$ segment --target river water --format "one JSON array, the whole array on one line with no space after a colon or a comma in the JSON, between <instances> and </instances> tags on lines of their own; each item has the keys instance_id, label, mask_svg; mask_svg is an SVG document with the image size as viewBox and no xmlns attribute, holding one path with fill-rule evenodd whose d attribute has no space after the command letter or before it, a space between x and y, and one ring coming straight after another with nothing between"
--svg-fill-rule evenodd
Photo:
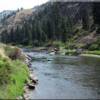
<instances>
[{"instance_id":1,"label":"river water","mask_svg":"<svg viewBox=\"0 0 100 100\"><path fill-rule=\"evenodd\" d=\"M28 95L30 99L100 99L100 58L84 57L69 56L53 55L47 54L44 52L29 52L31 53L27 53L32 56L34 60L33 60L32 64L32 68L34 71L39 80L39 83L34 91L30 91Z\"/></svg>"}]
</instances>

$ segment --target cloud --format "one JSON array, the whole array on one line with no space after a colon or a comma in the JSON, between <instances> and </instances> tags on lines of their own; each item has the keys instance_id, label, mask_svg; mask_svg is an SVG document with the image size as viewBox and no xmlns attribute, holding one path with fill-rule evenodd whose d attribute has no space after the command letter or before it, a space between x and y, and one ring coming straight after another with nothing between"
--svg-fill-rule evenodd
<instances>
[{"instance_id":1,"label":"cloud","mask_svg":"<svg viewBox=\"0 0 100 100\"><path fill-rule=\"evenodd\" d=\"M40 5L48 1L49 0L0 0L0 11L7 10L15 10L22 7L26 9L31 8L33 8L35 6Z\"/></svg>"}]
</instances>

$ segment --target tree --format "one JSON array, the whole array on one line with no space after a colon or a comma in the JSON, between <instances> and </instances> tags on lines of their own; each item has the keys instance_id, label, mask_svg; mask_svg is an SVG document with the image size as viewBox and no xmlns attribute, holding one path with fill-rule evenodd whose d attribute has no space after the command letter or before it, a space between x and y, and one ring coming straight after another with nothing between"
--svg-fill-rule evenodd
<instances>
[{"instance_id":1,"label":"tree","mask_svg":"<svg viewBox=\"0 0 100 100\"><path fill-rule=\"evenodd\" d=\"M99 24L100 26L100 9L99 11L100 7L100 2L94 2L93 5L93 14L94 22L95 24Z\"/></svg>"},{"instance_id":2,"label":"tree","mask_svg":"<svg viewBox=\"0 0 100 100\"><path fill-rule=\"evenodd\" d=\"M1 35L1 41L5 43L9 42L8 41L8 36L7 38L8 35L7 30L4 30Z\"/></svg>"},{"instance_id":3,"label":"tree","mask_svg":"<svg viewBox=\"0 0 100 100\"><path fill-rule=\"evenodd\" d=\"M87 9L88 8L88 4L84 3L83 2L81 9L80 10L82 21L83 29L88 30L89 28L89 13Z\"/></svg>"}]
</instances>

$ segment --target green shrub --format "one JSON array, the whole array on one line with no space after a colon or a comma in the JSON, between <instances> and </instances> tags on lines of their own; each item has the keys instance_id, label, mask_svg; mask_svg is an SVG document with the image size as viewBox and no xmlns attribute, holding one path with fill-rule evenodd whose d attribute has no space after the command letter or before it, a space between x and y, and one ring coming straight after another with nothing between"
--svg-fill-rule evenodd
<instances>
[{"instance_id":1,"label":"green shrub","mask_svg":"<svg viewBox=\"0 0 100 100\"><path fill-rule=\"evenodd\" d=\"M78 55L77 51L75 50L67 50L65 53L65 55Z\"/></svg>"},{"instance_id":2,"label":"green shrub","mask_svg":"<svg viewBox=\"0 0 100 100\"><path fill-rule=\"evenodd\" d=\"M91 46L90 44L89 50L94 50L98 49L98 44L92 44Z\"/></svg>"},{"instance_id":3,"label":"green shrub","mask_svg":"<svg viewBox=\"0 0 100 100\"><path fill-rule=\"evenodd\" d=\"M1 90L0 91L0 99L15 99L17 96L22 95L23 91L23 86L24 88L25 83L28 79L29 72L27 66L25 64L18 60L13 61L11 60L8 61L8 59L5 63L5 60L1 60L0 58L0 83L4 83L1 85L0 86ZM3 88L6 87L4 92L2 89ZM4 93L4 95L2 95L2 90Z\"/></svg>"},{"instance_id":4,"label":"green shrub","mask_svg":"<svg viewBox=\"0 0 100 100\"><path fill-rule=\"evenodd\" d=\"M52 44L52 46L57 47L55 48L64 47L64 43L63 43L60 41L54 41Z\"/></svg>"}]
</instances>

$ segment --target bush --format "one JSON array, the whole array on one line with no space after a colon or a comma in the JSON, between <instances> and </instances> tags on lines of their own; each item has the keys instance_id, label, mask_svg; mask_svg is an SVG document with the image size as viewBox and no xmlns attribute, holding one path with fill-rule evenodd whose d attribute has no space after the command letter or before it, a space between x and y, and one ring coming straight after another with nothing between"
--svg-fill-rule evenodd
<instances>
[{"instance_id":1,"label":"bush","mask_svg":"<svg viewBox=\"0 0 100 100\"><path fill-rule=\"evenodd\" d=\"M6 56L7 56L11 59L14 60L18 59L23 60L25 60L25 55L23 54L22 53L21 49L18 48L13 46L5 46L4 48Z\"/></svg>"},{"instance_id":2,"label":"bush","mask_svg":"<svg viewBox=\"0 0 100 100\"><path fill-rule=\"evenodd\" d=\"M57 47L55 48L64 47L64 43L63 43L60 41L54 41L52 44L52 46Z\"/></svg>"},{"instance_id":3,"label":"bush","mask_svg":"<svg viewBox=\"0 0 100 100\"><path fill-rule=\"evenodd\" d=\"M67 50L65 54L66 55L71 55L69 56L74 55L78 55L77 51L75 50Z\"/></svg>"},{"instance_id":4,"label":"bush","mask_svg":"<svg viewBox=\"0 0 100 100\"><path fill-rule=\"evenodd\" d=\"M90 44L89 50L94 50L98 49L98 44L92 44L91 46Z\"/></svg>"}]
</instances>

